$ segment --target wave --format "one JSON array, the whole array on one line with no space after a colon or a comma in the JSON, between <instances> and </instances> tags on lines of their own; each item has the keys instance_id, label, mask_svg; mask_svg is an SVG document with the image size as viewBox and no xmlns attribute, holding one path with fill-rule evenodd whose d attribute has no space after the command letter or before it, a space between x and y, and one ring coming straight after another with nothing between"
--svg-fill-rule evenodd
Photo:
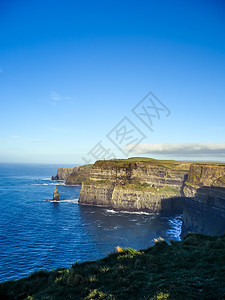
<instances>
[{"instance_id":1,"label":"wave","mask_svg":"<svg viewBox=\"0 0 225 300\"><path fill-rule=\"evenodd\" d=\"M72 184L74 185L70 184L64 184L68 187L80 187L82 185L78 184Z\"/></svg>"},{"instance_id":2,"label":"wave","mask_svg":"<svg viewBox=\"0 0 225 300\"><path fill-rule=\"evenodd\" d=\"M53 200L47 200L47 201L55 203L73 203L78 204L78 200L80 199L67 199L65 200L61 200L57 201Z\"/></svg>"},{"instance_id":3,"label":"wave","mask_svg":"<svg viewBox=\"0 0 225 300\"><path fill-rule=\"evenodd\" d=\"M56 186L61 185L65 186L65 183L63 182L53 182L49 183L36 183L31 185L44 186L52 186L52 185Z\"/></svg>"},{"instance_id":4,"label":"wave","mask_svg":"<svg viewBox=\"0 0 225 300\"><path fill-rule=\"evenodd\" d=\"M107 213L116 214L131 214L146 215L156 215L153 213L144 212L140 212L124 211L116 211L112 209L107 209L106 211Z\"/></svg>"},{"instance_id":5,"label":"wave","mask_svg":"<svg viewBox=\"0 0 225 300\"><path fill-rule=\"evenodd\" d=\"M170 228L167 232L167 234L171 235L175 237L180 240L180 237L182 225L182 216L180 215L172 219L169 219L169 223L172 228Z\"/></svg>"}]
</instances>

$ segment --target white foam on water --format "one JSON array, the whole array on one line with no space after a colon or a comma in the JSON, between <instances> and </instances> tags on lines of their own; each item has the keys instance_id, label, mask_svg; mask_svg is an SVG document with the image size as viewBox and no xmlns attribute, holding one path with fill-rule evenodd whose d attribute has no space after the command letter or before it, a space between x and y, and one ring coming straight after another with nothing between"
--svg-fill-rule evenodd
<instances>
[{"instance_id":1,"label":"white foam on water","mask_svg":"<svg viewBox=\"0 0 225 300\"><path fill-rule=\"evenodd\" d=\"M65 183L63 182L56 182L52 183L39 183L33 184L31 185L44 186L56 186L61 185L65 186Z\"/></svg>"},{"instance_id":2,"label":"white foam on water","mask_svg":"<svg viewBox=\"0 0 225 300\"><path fill-rule=\"evenodd\" d=\"M113 214L120 213L118 211L110 210L106 209L108 210L105 211Z\"/></svg>"},{"instance_id":3,"label":"white foam on water","mask_svg":"<svg viewBox=\"0 0 225 300\"><path fill-rule=\"evenodd\" d=\"M73 203L78 204L78 200L80 199L67 199L69 200L65 199L67 200L61 200L57 201L53 200L45 200L53 203Z\"/></svg>"},{"instance_id":4,"label":"white foam on water","mask_svg":"<svg viewBox=\"0 0 225 300\"><path fill-rule=\"evenodd\" d=\"M77 199L73 199L63 200L58 201L60 202L65 202L74 203L78 203L78 199L79 201L78 197Z\"/></svg>"},{"instance_id":5,"label":"white foam on water","mask_svg":"<svg viewBox=\"0 0 225 300\"><path fill-rule=\"evenodd\" d=\"M140 212L123 211L116 211L111 209L107 209L106 212L113 214L131 214L146 215L155 215L154 213Z\"/></svg>"},{"instance_id":6,"label":"white foam on water","mask_svg":"<svg viewBox=\"0 0 225 300\"><path fill-rule=\"evenodd\" d=\"M181 216L176 216L175 218L171 219L169 219L169 224L173 227L166 232L171 235L172 235L177 238L180 238L182 223L182 221Z\"/></svg>"}]
</instances>

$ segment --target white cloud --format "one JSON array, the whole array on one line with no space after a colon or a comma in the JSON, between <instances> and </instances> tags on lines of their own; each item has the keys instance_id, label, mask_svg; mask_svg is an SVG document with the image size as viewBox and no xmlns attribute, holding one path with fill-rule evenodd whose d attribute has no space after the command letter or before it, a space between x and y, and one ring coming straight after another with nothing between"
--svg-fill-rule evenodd
<instances>
[{"instance_id":1,"label":"white cloud","mask_svg":"<svg viewBox=\"0 0 225 300\"><path fill-rule=\"evenodd\" d=\"M187 155L202 155L200 154L209 155L221 155L225 156L225 143L167 143L155 144L147 143L145 144L140 144L136 146L132 152L138 154L166 154ZM133 148L135 146L130 144L126 147L128 150Z\"/></svg>"},{"instance_id":2,"label":"white cloud","mask_svg":"<svg viewBox=\"0 0 225 300\"><path fill-rule=\"evenodd\" d=\"M56 105L56 102L66 100L71 100L71 98L69 97L65 97L61 95L54 91L51 91L50 94L51 100L55 101L51 103L54 105Z\"/></svg>"},{"instance_id":3,"label":"white cloud","mask_svg":"<svg viewBox=\"0 0 225 300\"><path fill-rule=\"evenodd\" d=\"M56 105L60 102L64 101L68 101L69 103L73 103L72 98L70 97L66 97L61 95L55 91L50 91L50 97L47 99L43 99L45 98L39 99L40 104L41 103L48 103L55 106Z\"/></svg>"}]
</instances>

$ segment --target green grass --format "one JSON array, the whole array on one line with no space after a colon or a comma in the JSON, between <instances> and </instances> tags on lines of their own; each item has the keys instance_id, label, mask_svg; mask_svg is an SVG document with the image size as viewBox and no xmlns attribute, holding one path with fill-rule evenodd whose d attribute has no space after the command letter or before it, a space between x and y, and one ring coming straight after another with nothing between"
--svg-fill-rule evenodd
<instances>
[{"instance_id":1,"label":"green grass","mask_svg":"<svg viewBox=\"0 0 225 300\"><path fill-rule=\"evenodd\" d=\"M140 191L151 192L155 194L161 193L175 195L180 195L180 191L168 186L162 187L152 187L152 185L147 183L140 183L136 182L138 183L129 183L119 185L124 189L126 189Z\"/></svg>"},{"instance_id":2,"label":"green grass","mask_svg":"<svg viewBox=\"0 0 225 300\"><path fill-rule=\"evenodd\" d=\"M95 180L88 178L90 179L88 179L83 183L86 185L99 185L97 184L101 185L105 185L108 184L112 182L110 179Z\"/></svg>"},{"instance_id":3,"label":"green grass","mask_svg":"<svg viewBox=\"0 0 225 300\"><path fill-rule=\"evenodd\" d=\"M150 192L155 194L162 193L177 196L175 195L179 196L180 194L179 190L173 188L168 186L162 187L152 187L152 185L147 183L141 183L137 181L138 182L129 183L128 180L123 178L120 183L118 183L114 186L124 189L128 189L134 191L143 191ZM89 179L84 182L84 185L106 185L112 183L112 181L108 179L106 180L93 180Z\"/></svg>"},{"instance_id":4,"label":"green grass","mask_svg":"<svg viewBox=\"0 0 225 300\"><path fill-rule=\"evenodd\" d=\"M26 278L21 279L17 281L6 282L0 284L0 299L95 299L153 299L225 299L225 236L217 237L211 237L198 234L189 234L180 242L171 241L171 246L161 239L152 247L142 251L137 251L129 248L120 250L119 253L113 253L103 259L94 262L76 263L69 269L60 269L49 271L39 271Z\"/></svg>"},{"instance_id":5,"label":"green grass","mask_svg":"<svg viewBox=\"0 0 225 300\"><path fill-rule=\"evenodd\" d=\"M136 163L142 162L146 164L150 164L153 166L162 167L171 169L175 169L181 171L188 171L190 166L191 162L184 161L166 160L159 160L151 158L143 157L130 157L132 158L124 159L120 159L104 160L100 160L95 163L95 166L103 166L104 164L104 168L120 167L126 167L130 166L130 167L134 168Z\"/></svg>"}]
</instances>

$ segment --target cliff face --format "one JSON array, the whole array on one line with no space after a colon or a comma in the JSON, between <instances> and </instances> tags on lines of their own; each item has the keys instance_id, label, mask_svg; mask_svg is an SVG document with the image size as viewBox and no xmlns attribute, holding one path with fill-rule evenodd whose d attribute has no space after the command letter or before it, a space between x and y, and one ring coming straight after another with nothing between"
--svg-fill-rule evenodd
<instances>
[{"instance_id":1,"label":"cliff face","mask_svg":"<svg viewBox=\"0 0 225 300\"><path fill-rule=\"evenodd\" d=\"M74 169L78 168L76 167L60 167L59 169L58 167L57 174L56 176L52 176L52 180L66 180L67 177L73 173Z\"/></svg>"},{"instance_id":2,"label":"cliff face","mask_svg":"<svg viewBox=\"0 0 225 300\"><path fill-rule=\"evenodd\" d=\"M186 234L189 231L199 232L203 233L216 235L225 233L225 165L205 164L192 164L190 168L188 179L185 183L184 188L184 194L187 198L183 213L182 235Z\"/></svg>"},{"instance_id":3,"label":"cliff face","mask_svg":"<svg viewBox=\"0 0 225 300\"><path fill-rule=\"evenodd\" d=\"M167 185L174 188L179 190L183 184L185 176L187 176L190 165L190 163L183 162L165 161L160 161L151 159L144 161L132 161L129 160L97 161L93 166L90 175L90 179L94 181L103 180L109 180L117 183L120 182L124 184L128 182L129 183L145 183L154 186L159 187Z\"/></svg>"},{"instance_id":4,"label":"cliff face","mask_svg":"<svg viewBox=\"0 0 225 300\"><path fill-rule=\"evenodd\" d=\"M194 197L196 194L199 188L206 187L220 187L224 188L225 186L225 165L205 164L193 164L190 166L190 170L189 172L187 181L185 182L184 191L185 196L190 197Z\"/></svg>"},{"instance_id":5,"label":"cliff face","mask_svg":"<svg viewBox=\"0 0 225 300\"><path fill-rule=\"evenodd\" d=\"M85 181L89 178L92 165L84 165L86 166L82 166L74 168L73 172L66 178L66 182L65 182L67 185L80 184Z\"/></svg>"},{"instance_id":6,"label":"cliff face","mask_svg":"<svg viewBox=\"0 0 225 300\"><path fill-rule=\"evenodd\" d=\"M194 164L190 166L190 170L188 176L188 178L184 185L184 194L186 197L190 197L195 201L205 205L219 209L225 210L225 165Z\"/></svg>"},{"instance_id":7,"label":"cliff face","mask_svg":"<svg viewBox=\"0 0 225 300\"><path fill-rule=\"evenodd\" d=\"M187 175L188 169L190 164L186 163L169 161L159 161L151 159L140 161L133 161L129 160L96 161L91 170L89 179L82 184L82 188L80 194L79 203L83 204L104 206L113 208L118 210L141 211L162 213L172 211L181 211L182 204L181 193L184 181Z\"/></svg>"},{"instance_id":8,"label":"cliff face","mask_svg":"<svg viewBox=\"0 0 225 300\"><path fill-rule=\"evenodd\" d=\"M67 181L65 183L69 185L77 184L81 184L84 181L88 179L92 165L84 165L86 166L72 167L64 167L58 168L56 176L52 176L52 180L63 180Z\"/></svg>"}]
</instances>

